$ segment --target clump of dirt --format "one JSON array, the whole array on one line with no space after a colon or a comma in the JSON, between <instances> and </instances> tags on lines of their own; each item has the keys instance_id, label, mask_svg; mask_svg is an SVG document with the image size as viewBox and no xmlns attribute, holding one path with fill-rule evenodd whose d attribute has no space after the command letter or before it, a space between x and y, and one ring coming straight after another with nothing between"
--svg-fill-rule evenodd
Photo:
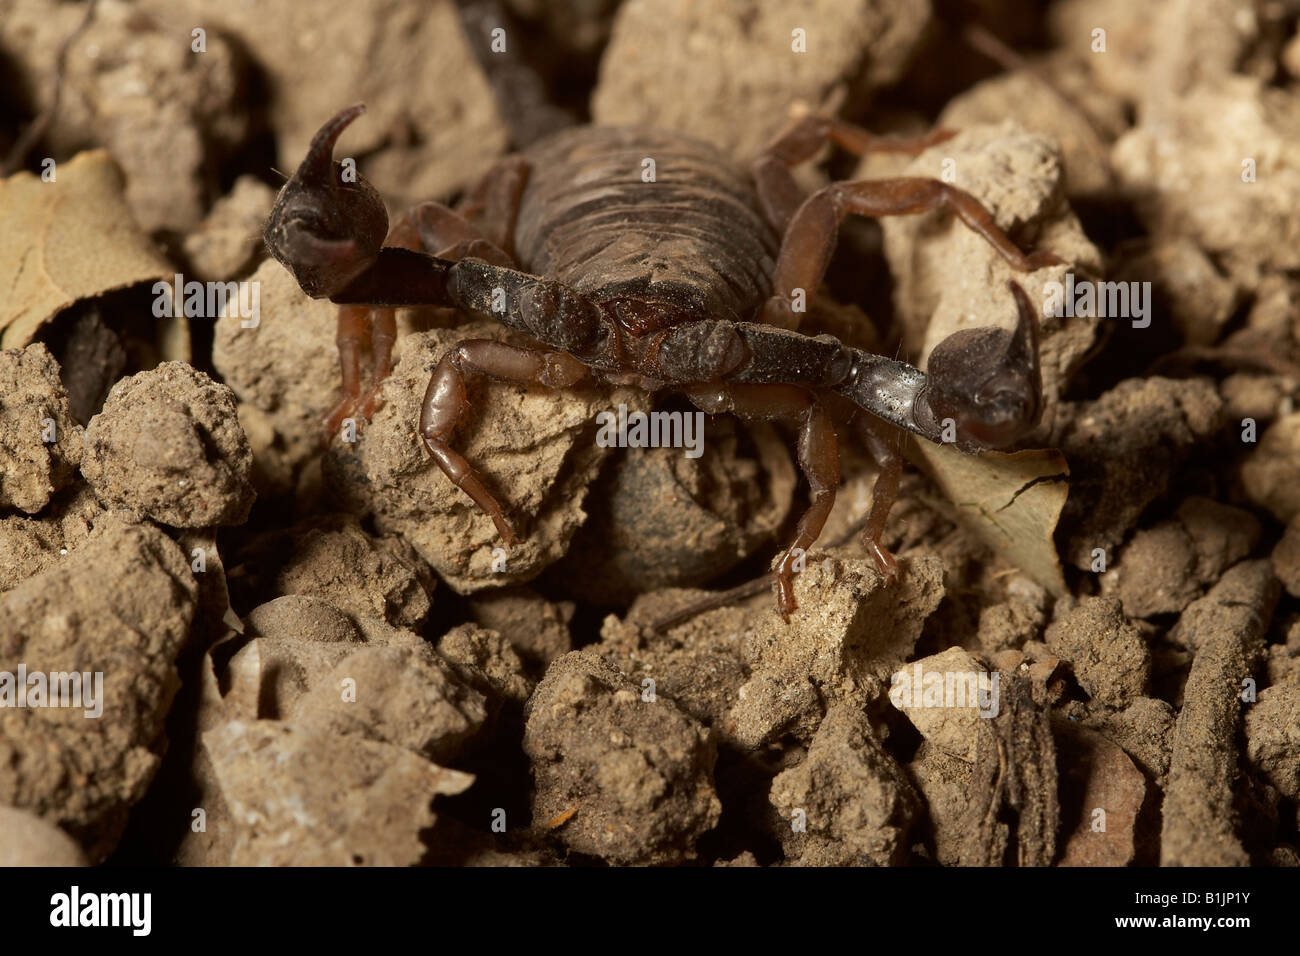
<instances>
[{"instance_id":1,"label":"clump of dirt","mask_svg":"<svg viewBox=\"0 0 1300 956\"><path fill-rule=\"evenodd\" d=\"M470 461L480 462L485 479L509 505L524 537L520 545L505 551L493 522L437 470L430 471L427 451L413 438L427 380L444 353L465 338L509 338L502 326L485 323L453 330L433 330L408 336L403 342L403 352L379 394L384 403L354 442L335 441L323 461L324 479L333 496L354 513L372 518L378 529L402 535L439 576L460 593L529 581L564 554L585 517L582 502L609 450L595 442L597 413L627 405L630 410L645 409L645 396L626 389L592 388L554 393L475 379L470 388L470 411L460 431L467 439L459 450Z\"/></svg>"},{"instance_id":2,"label":"clump of dirt","mask_svg":"<svg viewBox=\"0 0 1300 956\"><path fill-rule=\"evenodd\" d=\"M1300 859L1300 250L1300 38L1293 9L1265 0L1070 0L974 3L959 23L945 6L894 0L752 2L327 0L311 7L186 0L10 0L0 21L0 164L0 684L0 864L362 865L1079 866L1279 864ZM810 501L797 467L811 452L792 423L709 417L699 458L674 447L606 447L598 415L695 411L683 395L647 393L628 378L556 389L467 374L467 408L450 437L523 538L515 547L432 460L418 428L430 372L462 339L529 340L483 315L407 307L376 407L325 435L324 418L340 399L339 305L307 296L262 244L269 208L324 120L360 100L367 113L340 138L336 158L380 189L393 221L415 201L443 201L489 229L499 195L474 188L490 164L571 122L646 123L713 143L741 183L787 164L803 192L848 178L923 177L937 196L872 225L846 214L826 277L800 327L920 367L955 332L1018 322L1011 282L1029 297L1038 331L1041 418L1019 444L980 455L888 434L906 463L881 541L898 562L888 579L864 535L882 474L835 396L841 478L820 539L799 556L789 619L774 606L771 576ZM755 165L771 135L810 110L895 137L947 129L917 150L851 135ZM1061 260L1020 272L962 217L957 189L974 197L1020 249ZM665 241L625 250L633 265L680 255L678 207L658 208ZM619 170L656 201L675 186L670 163ZM769 282L782 238L774 232L749 270ZM797 208L780 185L775 196L727 195L725 202ZM377 356L361 342L362 390ZM159 293L197 280L204 295Z\"/></svg>"},{"instance_id":3,"label":"clump of dirt","mask_svg":"<svg viewBox=\"0 0 1300 956\"><path fill-rule=\"evenodd\" d=\"M471 776L431 764L402 747L357 736L329 734L271 720L233 721L204 735L205 746L212 759L213 772L238 832L228 862L235 866L315 865L322 866L399 866L417 863L424 853L418 834L437 820L429 805L436 795L460 793L473 782ZM400 809L400 813L377 815L371 811L376 804ZM316 819L327 821L323 827L314 824Z\"/></svg>"},{"instance_id":4,"label":"clump of dirt","mask_svg":"<svg viewBox=\"0 0 1300 956\"><path fill-rule=\"evenodd\" d=\"M357 520L344 514L311 519L283 531L271 532L250 541L245 550L241 576L235 586L236 598L252 603L287 595L318 596L353 616L381 619L396 627L419 630L429 617L434 579L406 542L396 537L376 538L366 533Z\"/></svg>"},{"instance_id":5,"label":"clump of dirt","mask_svg":"<svg viewBox=\"0 0 1300 956\"><path fill-rule=\"evenodd\" d=\"M804 759L799 765L784 771L773 779L769 800L783 820L791 821L788 831L781 836L792 864L804 866L896 865L905 858L907 835L918 810L919 800L899 765L884 750L864 711L850 703L832 705L821 722Z\"/></svg>"},{"instance_id":6,"label":"clump of dirt","mask_svg":"<svg viewBox=\"0 0 1300 956\"><path fill-rule=\"evenodd\" d=\"M238 422L233 392L185 362L172 362L120 381L111 391L102 410L87 426L82 474L103 503L181 529L241 524L247 517L255 496L250 480L252 453Z\"/></svg>"},{"instance_id":7,"label":"clump of dirt","mask_svg":"<svg viewBox=\"0 0 1300 956\"><path fill-rule=\"evenodd\" d=\"M75 35L66 51L61 97L45 137L56 155L100 145L110 150L126 174L125 198L136 221L146 231L184 232L196 227L215 194L216 173L221 163L249 136L250 108L243 58L225 37L201 28L193 35L195 21L179 19L164 4L160 18L143 14L136 5L122 0L98 0L91 24ZM81 5L23 0L9 5L0 32L0 49L21 53L13 59L39 110L51 107L52 88L46 79L54 73L60 50L86 14Z\"/></svg>"},{"instance_id":8,"label":"clump of dirt","mask_svg":"<svg viewBox=\"0 0 1300 956\"><path fill-rule=\"evenodd\" d=\"M29 514L41 512L57 491L68 483L81 459L83 451L83 430L71 417L68 399L60 380L59 367L45 346L37 344L22 350L0 350L0 437L0 509L17 509Z\"/></svg>"},{"instance_id":9,"label":"clump of dirt","mask_svg":"<svg viewBox=\"0 0 1300 956\"><path fill-rule=\"evenodd\" d=\"M1044 641L1053 653L1070 662L1081 687L1092 699L1112 707L1121 707L1145 693L1151 670L1150 650L1137 628L1128 622L1121 601L1104 598L1085 598L1076 607L1066 610L1047 629Z\"/></svg>"},{"instance_id":10,"label":"clump of dirt","mask_svg":"<svg viewBox=\"0 0 1300 956\"><path fill-rule=\"evenodd\" d=\"M752 0L731 0L707 7L687 4L666 7L651 0L626 0L615 18L591 105L594 121L614 125L644 124L692 134L716 143L741 161L752 160L781 124L792 101L814 109L836 108L850 98L860 98L900 77L926 25L926 9L908 0L808 0L796 10L774 8ZM702 102L729 106L724 112L700 107Z\"/></svg>"},{"instance_id":11,"label":"clump of dirt","mask_svg":"<svg viewBox=\"0 0 1300 956\"><path fill-rule=\"evenodd\" d=\"M1237 816L1234 807L1238 732L1243 718L1241 701L1251 697L1248 675L1258 671L1266 632L1280 591L1266 560L1241 562L1224 575L1211 591L1184 612L1169 638L1186 646L1193 656L1182 707L1175 726L1171 767L1165 794L1160 861L1165 865L1243 865L1250 858L1236 831Z\"/></svg>"},{"instance_id":12,"label":"clump of dirt","mask_svg":"<svg viewBox=\"0 0 1300 956\"><path fill-rule=\"evenodd\" d=\"M528 703L523 747L533 764L535 786L532 802L534 819L556 832L567 848L620 863L673 863L694 856L694 842L717 823L722 808L711 781L717 746L704 727L644 685L640 687L587 652L573 652L554 662Z\"/></svg>"},{"instance_id":13,"label":"clump of dirt","mask_svg":"<svg viewBox=\"0 0 1300 956\"><path fill-rule=\"evenodd\" d=\"M691 459L679 448L629 448L605 473L594 492L591 513L562 562L551 572L558 585L574 596L596 605L615 606L630 603L641 592L670 587L694 587L726 573L772 539L788 517L797 479L784 439L763 422L746 429L737 422L726 419L708 423L699 438L701 448L717 449L719 453Z\"/></svg>"},{"instance_id":14,"label":"clump of dirt","mask_svg":"<svg viewBox=\"0 0 1300 956\"><path fill-rule=\"evenodd\" d=\"M475 622L504 636L531 670L540 673L554 660L573 649L570 625L575 609L573 602L552 602L526 586L479 592L470 600L470 612Z\"/></svg>"},{"instance_id":15,"label":"clump of dirt","mask_svg":"<svg viewBox=\"0 0 1300 956\"><path fill-rule=\"evenodd\" d=\"M0 656L7 668L6 706L0 710L0 756L13 771L0 778L0 803L29 809L74 836L94 862L109 855L126 824L129 808L143 796L162 760L164 722L180 683L174 664L189 636L196 605L196 585L182 550L156 527L134 524L82 544L61 563L29 578L0 597ZM65 678L76 699L53 708L50 693L64 693ZM24 706L16 706L18 668L23 672ZM41 687L43 704L33 695Z\"/></svg>"},{"instance_id":16,"label":"clump of dirt","mask_svg":"<svg viewBox=\"0 0 1300 956\"><path fill-rule=\"evenodd\" d=\"M1062 520L1065 543L1062 556L1080 569L1104 568L1148 506L1166 493L1180 466L1224 428L1223 404L1209 379L1178 380L1152 377L1126 380L1096 400L1065 407L1053 441L1065 454L1075 476Z\"/></svg>"},{"instance_id":17,"label":"clump of dirt","mask_svg":"<svg viewBox=\"0 0 1300 956\"><path fill-rule=\"evenodd\" d=\"M35 813L9 806L0 806L0 867L66 866L71 867L85 866L87 862L80 845L63 831Z\"/></svg>"}]
</instances>

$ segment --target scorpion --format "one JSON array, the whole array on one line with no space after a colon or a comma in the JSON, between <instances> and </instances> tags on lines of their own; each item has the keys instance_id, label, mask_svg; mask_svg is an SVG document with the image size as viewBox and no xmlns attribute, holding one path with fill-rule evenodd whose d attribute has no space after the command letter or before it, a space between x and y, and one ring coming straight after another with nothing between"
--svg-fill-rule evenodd
<instances>
[{"instance_id":1,"label":"scorpion","mask_svg":"<svg viewBox=\"0 0 1300 956\"><path fill-rule=\"evenodd\" d=\"M338 113L316 133L300 166L279 192L265 229L264 242L308 296L335 302L343 397L325 419L327 435L351 415L367 418L376 410L378 389L390 370L397 307L443 306L486 315L529 337L524 346L484 338L463 340L444 353L432 372L421 408L418 434L436 466L490 518L507 546L520 542L504 508L476 470L450 443L467 406L466 375L563 390L587 381L678 392L705 413L790 422L797 430L797 460L810 489L809 502L773 574L778 612L787 620L796 607L792 580L831 512L840 478L836 423L852 428L880 466L864 531L864 542L887 585L897 581L899 565L881 541L901 477L903 430L972 454L1013 444L1038 423L1042 404L1036 315L1020 284L1008 282L1018 316L1015 330L988 327L956 331L932 349L927 374L901 361L847 346L831 335L800 333L799 322L824 279L843 220L949 210L1020 272L1062 262L1049 251L1021 252L975 197L941 180L915 177L834 182L805 197L792 172L832 143L857 154L883 149L914 154L955 134L940 129L911 139L877 137L859 126L814 113L792 118L745 173L711 144L683 135L641 127L579 126L560 131L493 165L457 206L422 202L392 223L376 188L332 157L339 136L365 109L360 103ZM372 384L363 395L359 355L368 332L373 356ZM642 178L644 156L656 160L655 182Z\"/></svg>"}]
</instances>

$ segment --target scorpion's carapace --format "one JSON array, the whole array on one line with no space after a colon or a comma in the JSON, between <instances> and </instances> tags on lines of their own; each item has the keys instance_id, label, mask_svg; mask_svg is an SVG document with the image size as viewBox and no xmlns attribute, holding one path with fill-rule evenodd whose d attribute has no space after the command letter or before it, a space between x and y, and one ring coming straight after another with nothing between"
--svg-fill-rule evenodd
<instances>
[{"instance_id":1,"label":"scorpion's carapace","mask_svg":"<svg viewBox=\"0 0 1300 956\"><path fill-rule=\"evenodd\" d=\"M973 196L937 180L913 178L835 183L803 199L790 171L832 141L852 150L889 149L916 152L951 135L941 131L913 140L882 140L848 124L814 115L795 120L773 140L746 176L708 144L680 135L639 128L581 127L563 131L498 164L455 210L435 202L419 205L389 228L381 197L358 174L347 179L331 154L340 134L363 110L357 105L338 114L318 132L299 170L280 192L265 232L267 246L310 295L338 302L343 397L326 422L331 434L348 414L369 415L389 366L396 306L452 306L492 316L536 342L524 348L491 340L464 341L447 352L433 372L422 407L419 433L436 465L489 515L508 544L518 539L504 509L474 468L449 443L465 407L465 374L554 388L571 387L587 377L679 391L706 412L791 422L798 430L798 461L811 486L810 504L775 572L779 611L788 616L795 608L792 584L797 556L815 543L834 503L839 478L836 421L849 425L882 465L864 535L883 575L893 581L898 565L880 542L901 471L900 428L971 453L1016 442L1039 421L1041 397L1036 317L1025 291L1010 283L1019 318L1015 331L987 328L958 331L933 349L928 375L906 364L848 347L832 337L799 334L795 301L808 303L820 287L843 217L913 214L946 208L987 241L1014 268L1025 272L1060 261L1049 252L1022 253ZM375 354L375 375L367 395L360 391L360 346L368 329ZM643 178L645 157L654 158L657 176Z\"/></svg>"}]
</instances>

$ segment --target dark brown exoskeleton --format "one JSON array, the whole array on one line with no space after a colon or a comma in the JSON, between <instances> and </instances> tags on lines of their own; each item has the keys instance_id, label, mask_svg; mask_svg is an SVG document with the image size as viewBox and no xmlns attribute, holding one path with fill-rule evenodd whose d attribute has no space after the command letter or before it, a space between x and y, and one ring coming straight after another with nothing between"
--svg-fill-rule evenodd
<instances>
[{"instance_id":1,"label":"dark brown exoskeleton","mask_svg":"<svg viewBox=\"0 0 1300 956\"><path fill-rule=\"evenodd\" d=\"M384 206L373 187L332 160L334 142L364 108L354 105L319 130L303 163L279 195L264 234L267 246L309 295L338 302L343 398L325 423L331 433L347 415L371 415L378 386L389 372L397 306L454 306L493 317L538 343L525 348L486 339L465 340L446 353L432 374L422 408L419 432L433 460L493 521L507 544L518 540L498 500L449 441L466 405L465 374L564 389L588 378L680 392L705 412L790 421L799 427L798 461L811 486L811 502L775 572L779 610L786 616L795 608L792 583L797 558L817 540L835 499L840 472L833 415L851 425L881 465L864 536L883 575L895 579L897 563L880 542L900 477L899 427L937 443L946 436L967 453L1008 445L1038 423L1041 401L1036 318L1026 293L1009 282L1020 315L1016 331L985 328L957 332L934 348L926 375L912 366L845 346L832 336L799 334L797 303L810 301L820 286L845 215L885 216L949 209L1021 272L1060 262L1050 253L1023 254L971 195L935 179L909 178L834 183L804 199L789 170L813 157L829 140L858 153L877 148L915 152L949 136L944 132L909 141L879 140L857 127L813 115L792 121L743 176L713 147L688 137L640 128L579 127L562 132L495 166L456 211L435 202L418 205L389 230ZM373 385L361 394L359 348L369 325L374 358ZM642 181L646 158L655 160L654 182Z\"/></svg>"}]
</instances>

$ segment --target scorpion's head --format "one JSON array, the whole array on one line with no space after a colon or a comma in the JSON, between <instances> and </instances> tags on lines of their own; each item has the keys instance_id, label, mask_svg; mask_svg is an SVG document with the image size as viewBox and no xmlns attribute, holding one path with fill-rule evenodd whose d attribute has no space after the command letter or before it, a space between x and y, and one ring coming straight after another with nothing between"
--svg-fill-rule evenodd
<instances>
[{"instance_id":1,"label":"scorpion's head","mask_svg":"<svg viewBox=\"0 0 1300 956\"><path fill-rule=\"evenodd\" d=\"M337 114L317 132L299 169L280 191L263 234L269 252L291 272L305 293L313 297L328 297L344 288L375 261L388 229L387 213L378 192L354 170L333 161L333 148L342 131L365 110L359 103Z\"/></svg>"},{"instance_id":2,"label":"scorpion's head","mask_svg":"<svg viewBox=\"0 0 1300 956\"><path fill-rule=\"evenodd\" d=\"M998 448L1010 445L1038 424L1042 408L1037 319L1028 296L1016 282L1008 282L1018 308L1018 324L1014 332L990 327L957 331L936 346L929 358L923 401L936 422L951 419L956 425L958 443L974 448Z\"/></svg>"}]
</instances>

